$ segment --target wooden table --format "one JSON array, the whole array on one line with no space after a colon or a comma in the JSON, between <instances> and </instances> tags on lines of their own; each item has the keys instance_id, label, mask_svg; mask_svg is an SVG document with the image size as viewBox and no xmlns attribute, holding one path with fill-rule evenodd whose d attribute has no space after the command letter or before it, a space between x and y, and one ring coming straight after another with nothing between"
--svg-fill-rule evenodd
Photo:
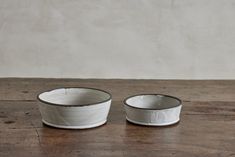
<instances>
[{"instance_id":1,"label":"wooden table","mask_svg":"<svg viewBox=\"0 0 235 157\"><path fill-rule=\"evenodd\" d=\"M196 156L205 157L225 156L230 157L235 156L235 81L196 81L174 80L169 81L157 80L94 80L72 79L17 79L13 78L9 79L0 79L0 157L11 157L15 156L22 157L32 157L47 156L59 157L63 156L67 157L74 156L118 156L116 157L125 156L127 157L136 156L146 157L151 156L165 156L192 157ZM99 88L106 90L112 93L113 97L112 105L107 124L97 128L84 130L69 130L57 129L45 126L41 123L41 119L37 104L36 95L45 90L64 86L70 87L79 86L83 86ZM130 124L126 120L122 100L127 96L140 93L161 93L176 96L183 100L183 108L180 123L167 127L147 127Z\"/></svg>"}]
</instances>

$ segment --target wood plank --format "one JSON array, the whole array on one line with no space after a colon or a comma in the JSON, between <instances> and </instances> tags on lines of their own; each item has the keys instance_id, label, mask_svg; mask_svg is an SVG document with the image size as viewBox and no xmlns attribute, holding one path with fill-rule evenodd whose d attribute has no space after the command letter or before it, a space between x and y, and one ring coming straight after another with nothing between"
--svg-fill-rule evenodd
<instances>
[{"instance_id":1,"label":"wood plank","mask_svg":"<svg viewBox=\"0 0 235 157\"><path fill-rule=\"evenodd\" d=\"M235 152L234 148L235 144L235 102L232 96L235 92L233 91L235 81L182 81L132 80L74 80L42 79L0 79L0 87L1 91L0 96L0 156L22 156L26 157L33 156L37 157L46 156L123 156L127 157L134 156L177 156L181 157L188 156L212 156L235 156ZM58 86L73 86L78 84L99 87L113 92L114 98L108 120L107 124L97 128L84 130L71 130L57 129L42 125L37 102L35 98L36 93L51 88ZM126 121L122 101L126 94L133 94L145 91L144 89L154 92L155 88L159 88L169 94L173 88L181 89L184 91L174 92L184 98L182 114L180 123L167 127L147 127L131 124ZM197 92L201 92L202 88L206 91L210 91L206 96L198 93L198 96L190 95L190 87ZM226 96L220 95L225 88ZM127 91L122 91L123 85ZM167 82L167 86L162 84Z\"/></svg>"},{"instance_id":2,"label":"wood plank","mask_svg":"<svg viewBox=\"0 0 235 157\"><path fill-rule=\"evenodd\" d=\"M108 91L112 93L113 99L117 101L122 100L127 96L134 94L145 93L159 93L173 95L179 97L184 100L189 101L235 101L235 81L231 80L224 81L220 80L208 81L166 80L121 80L115 79L111 80L89 79L16 79L13 78L9 79L0 79L0 100L35 100L37 94L43 91L55 88L64 87L72 87L76 86L100 88Z\"/></svg>"}]
</instances>

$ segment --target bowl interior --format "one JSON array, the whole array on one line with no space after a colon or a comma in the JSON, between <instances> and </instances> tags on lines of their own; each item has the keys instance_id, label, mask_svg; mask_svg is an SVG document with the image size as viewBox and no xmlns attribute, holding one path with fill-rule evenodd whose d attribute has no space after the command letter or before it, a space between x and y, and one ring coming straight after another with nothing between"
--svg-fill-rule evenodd
<instances>
[{"instance_id":1,"label":"bowl interior","mask_svg":"<svg viewBox=\"0 0 235 157\"><path fill-rule=\"evenodd\" d=\"M171 97L172 96L160 95L138 95L128 98L125 102L126 104L132 107L144 109L157 109L155 110L166 109L176 107L181 105L181 101L177 98Z\"/></svg>"},{"instance_id":2,"label":"bowl interior","mask_svg":"<svg viewBox=\"0 0 235 157\"><path fill-rule=\"evenodd\" d=\"M96 89L84 88L60 88L62 89L57 89L47 92L45 92L39 95L38 97L41 101L52 104L59 105L78 105L78 106L94 104L103 102L107 101L111 99L111 95L108 93L107 92Z\"/></svg>"}]
</instances>

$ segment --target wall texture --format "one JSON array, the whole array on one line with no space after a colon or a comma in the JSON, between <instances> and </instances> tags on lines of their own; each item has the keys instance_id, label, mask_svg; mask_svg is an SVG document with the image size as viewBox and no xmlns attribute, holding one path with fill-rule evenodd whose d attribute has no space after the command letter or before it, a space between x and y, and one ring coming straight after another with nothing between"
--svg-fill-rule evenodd
<instances>
[{"instance_id":1,"label":"wall texture","mask_svg":"<svg viewBox=\"0 0 235 157\"><path fill-rule=\"evenodd\" d=\"M136 78L159 79L235 79L235 0L0 0L0 77L56 77L101 78Z\"/></svg>"}]
</instances>

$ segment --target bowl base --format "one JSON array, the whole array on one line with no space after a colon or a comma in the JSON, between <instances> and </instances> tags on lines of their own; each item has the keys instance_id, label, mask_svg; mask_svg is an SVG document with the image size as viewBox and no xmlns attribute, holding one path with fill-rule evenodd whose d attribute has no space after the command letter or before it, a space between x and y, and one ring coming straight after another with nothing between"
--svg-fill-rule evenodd
<instances>
[{"instance_id":1,"label":"bowl base","mask_svg":"<svg viewBox=\"0 0 235 157\"><path fill-rule=\"evenodd\" d=\"M175 124L179 122L180 120L181 119L177 119L177 120L166 123L148 123L140 122L132 120L127 117L126 116L126 120L132 123L140 125L149 126L166 126Z\"/></svg>"},{"instance_id":2,"label":"bowl base","mask_svg":"<svg viewBox=\"0 0 235 157\"><path fill-rule=\"evenodd\" d=\"M83 129L94 128L102 125L106 123L107 121L107 120L93 124L89 125L76 126L58 125L50 123L42 119L42 122L47 125L52 127L64 129Z\"/></svg>"}]
</instances>

